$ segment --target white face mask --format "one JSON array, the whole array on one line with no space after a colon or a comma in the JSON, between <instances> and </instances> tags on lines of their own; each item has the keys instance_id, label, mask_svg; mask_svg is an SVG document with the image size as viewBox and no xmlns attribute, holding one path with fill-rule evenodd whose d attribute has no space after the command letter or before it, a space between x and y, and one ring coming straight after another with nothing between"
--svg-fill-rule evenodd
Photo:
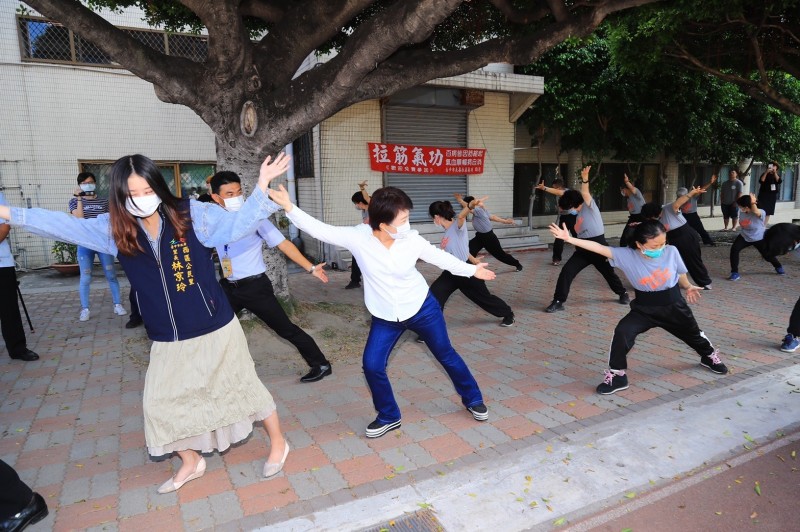
<instances>
[{"instance_id":1,"label":"white face mask","mask_svg":"<svg viewBox=\"0 0 800 532\"><path fill-rule=\"evenodd\" d=\"M96 185L92 183L84 183L86 184L81 184L79 185L82 191L88 193L94 192L96 188Z\"/></svg>"},{"instance_id":2,"label":"white face mask","mask_svg":"<svg viewBox=\"0 0 800 532\"><path fill-rule=\"evenodd\" d=\"M134 217L146 218L153 214L161 203L161 200L157 194L149 194L151 195L142 196L135 198L135 204L134 199L129 197L126 201L126 208Z\"/></svg>"},{"instance_id":3,"label":"white face mask","mask_svg":"<svg viewBox=\"0 0 800 532\"><path fill-rule=\"evenodd\" d=\"M388 224L392 227L396 229L396 233L393 233L386 231L392 239L402 239L406 238L409 234L411 229L410 223L406 222L398 227L390 224Z\"/></svg>"},{"instance_id":4,"label":"white face mask","mask_svg":"<svg viewBox=\"0 0 800 532\"><path fill-rule=\"evenodd\" d=\"M243 196L234 196L236 197L225 198L224 201L225 207L228 211L235 212L240 210L243 204Z\"/></svg>"}]
</instances>

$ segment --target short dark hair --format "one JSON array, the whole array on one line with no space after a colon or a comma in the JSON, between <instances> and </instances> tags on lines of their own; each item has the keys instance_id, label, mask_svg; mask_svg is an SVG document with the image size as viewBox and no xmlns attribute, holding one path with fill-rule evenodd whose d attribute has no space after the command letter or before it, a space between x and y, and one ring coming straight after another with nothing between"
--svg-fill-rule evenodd
<instances>
[{"instance_id":1,"label":"short dark hair","mask_svg":"<svg viewBox=\"0 0 800 532\"><path fill-rule=\"evenodd\" d=\"M452 205L449 201L436 201L431 203L429 207L429 214L432 218L437 215L446 219L447 220L452 221L455 216L455 212Z\"/></svg>"},{"instance_id":2,"label":"short dark hair","mask_svg":"<svg viewBox=\"0 0 800 532\"><path fill-rule=\"evenodd\" d=\"M583 204L585 201L581 192L574 190L567 190L558 198L558 206L563 210L567 210L576 208Z\"/></svg>"},{"instance_id":3,"label":"short dark hair","mask_svg":"<svg viewBox=\"0 0 800 532\"><path fill-rule=\"evenodd\" d=\"M737 203L739 207L748 208L752 208L753 204L751 196L749 194L747 195L743 195L736 199L736 203Z\"/></svg>"},{"instance_id":4,"label":"short dark hair","mask_svg":"<svg viewBox=\"0 0 800 532\"><path fill-rule=\"evenodd\" d=\"M471 202L475 199L474 197L470 195L467 195L462 198L468 205Z\"/></svg>"},{"instance_id":5,"label":"short dark hair","mask_svg":"<svg viewBox=\"0 0 800 532\"><path fill-rule=\"evenodd\" d=\"M563 179L559 178L555 178L552 183L552 188L554 188L563 187L564 185Z\"/></svg>"},{"instance_id":6,"label":"short dark hair","mask_svg":"<svg viewBox=\"0 0 800 532\"><path fill-rule=\"evenodd\" d=\"M662 206L655 202L649 202L642 206L641 210L641 214L643 218L650 219L656 219L660 217L662 210Z\"/></svg>"},{"instance_id":7,"label":"short dark hair","mask_svg":"<svg viewBox=\"0 0 800 532\"><path fill-rule=\"evenodd\" d=\"M400 210L405 209L411 211L413 208L413 203L407 194L399 188L389 186L381 188L375 191L371 197L368 209L370 227L374 230L379 230L382 223L389 224L396 218Z\"/></svg>"},{"instance_id":8,"label":"short dark hair","mask_svg":"<svg viewBox=\"0 0 800 532\"><path fill-rule=\"evenodd\" d=\"M210 185L213 193L218 194L221 186L232 183L236 183L241 184L241 179L235 172L229 171L219 171L211 177Z\"/></svg>"},{"instance_id":9,"label":"short dark hair","mask_svg":"<svg viewBox=\"0 0 800 532\"><path fill-rule=\"evenodd\" d=\"M359 192L354 193L351 198L352 203L355 204L362 203L367 204L367 203L361 191L357 191Z\"/></svg>"},{"instance_id":10,"label":"short dark hair","mask_svg":"<svg viewBox=\"0 0 800 532\"><path fill-rule=\"evenodd\" d=\"M77 179L77 183L80 184L82 183L89 178L96 179L95 175L91 172L82 172L78 174Z\"/></svg>"},{"instance_id":11,"label":"short dark hair","mask_svg":"<svg viewBox=\"0 0 800 532\"><path fill-rule=\"evenodd\" d=\"M648 219L634 226L632 237L628 243L628 248L637 249L636 242L643 245L648 241L658 236L667 232L666 228L660 221L652 219Z\"/></svg>"}]
</instances>

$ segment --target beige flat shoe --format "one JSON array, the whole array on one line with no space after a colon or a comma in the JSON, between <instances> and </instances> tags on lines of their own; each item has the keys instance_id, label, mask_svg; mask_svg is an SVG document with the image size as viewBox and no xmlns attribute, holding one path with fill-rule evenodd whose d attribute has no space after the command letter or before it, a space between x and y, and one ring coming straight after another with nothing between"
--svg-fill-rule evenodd
<instances>
[{"instance_id":1,"label":"beige flat shoe","mask_svg":"<svg viewBox=\"0 0 800 532\"><path fill-rule=\"evenodd\" d=\"M206 462L202 456L196 467L194 472L188 476L185 480L178 482L175 481L173 476L156 490L160 494L164 494L176 491L189 481L202 477L204 475L206 468Z\"/></svg>"},{"instance_id":2,"label":"beige flat shoe","mask_svg":"<svg viewBox=\"0 0 800 532\"><path fill-rule=\"evenodd\" d=\"M289 452L289 446L288 441L286 441L283 456L281 462L277 464L270 464L269 462L265 463L263 471L263 475L265 478L269 478L278 474L282 470Z\"/></svg>"}]
</instances>

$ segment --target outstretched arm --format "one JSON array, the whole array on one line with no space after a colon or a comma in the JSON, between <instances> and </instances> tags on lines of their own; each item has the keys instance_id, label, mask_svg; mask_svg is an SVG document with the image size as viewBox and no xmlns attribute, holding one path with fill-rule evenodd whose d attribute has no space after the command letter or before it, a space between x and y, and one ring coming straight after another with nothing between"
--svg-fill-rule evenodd
<instances>
[{"instance_id":1,"label":"outstretched arm","mask_svg":"<svg viewBox=\"0 0 800 532\"><path fill-rule=\"evenodd\" d=\"M635 194L637 190L636 188L630 180L626 173L624 173L624 185L630 192Z\"/></svg>"},{"instance_id":2,"label":"outstretched arm","mask_svg":"<svg viewBox=\"0 0 800 532\"><path fill-rule=\"evenodd\" d=\"M503 218L493 214L491 215L490 216L490 220L493 221L509 225L514 225L516 221L512 218Z\"/></svg>"},{"instance_id":3,"label":"outstretched arm","mask_svg":"<svg viewBox=\"0 0 800 532\"><path fill-rule=\"evenodd\" d=\"M467 217L471 211L465 202L462 210L458 213L457 218L457 223L459 228L463 227L463 226L466 221Z\"/></svg>"},{"instance_id":4,"label":"outstretched arm","mask_svg":"<svg viewBox=\"0 0 800 532\"><path fill-rule=\"evenodd\" d=\"M757 200L756 196L752 193L749 194L749 195L751 199L751 205L750 209L751 213L759 217L761 216L761 212L762 212L757 206Z\"/></svg>"},{"instance_id":5,"label":"outstretched arm","mask_svg":"<svg viewBox=\"0 0 800 532\"><path fill-rule=\"evenodd\" d=\"M689 193L678 198L673 202L671 206L674 213L678 213L683 205L688 202L691 198L700 194L704 191L701 187L693 187Z\"/></svg>"},{"instance_id":6,"label":"outstretched arm","mask_svg":"<svg viewBox=\"0 0 800 532\"><path fill-rule=\"evenodd\" d=\"M359 183L359 189L362 195L363 200L367 204L369 204L371 198L369 193L368 192L366 187L367 185L367 181L362 181L364 182Z\"/></svg>"},{"instance_id":7,"label":"outstretched arm","mask_svg":"<svg viewBox=\"0 0 800 532\"><path fill-rule=\"evenodd\" d=\"M589 183L589 173L591 166L587 166L582 169L581 174L581 187L580 191L583 197L584 201L587 205L591 205L593 200L590 192Z\"/></svg>"},{"instance_id":8,"label":"outstretched arm","mask_svg":"<svg viewBox=\"0 0 800 532\"><path fill-rule=\"evenodd\" d=\"M590 240L585 240L572 237L572 236L564 223L560 229L555 223L549 225L550 232L554 237L565 241L565 242L598 254L610 259L613 257L612 252L610 247L598 243Z\"/></svg>"},{"instance_id":9,"label":"outstretched arm","mask_svg":"<svg viewBox=\"0 0 800 532\"><path fill-rule=\"evenodd\" d=\"M541 190L547 193L557 196L563 196L564 192L563 190L545 186L543 182L540 182L536 187L536 189Z\"/></svg>"},{"instance_id":10,"label":"outstretched arm","mask_svg":"<svg viewBox=\"0 0 800 532\"><path fill-rule=\"evenodd\" d=\"M712 186L717 182L717 176L715 173L711 178L710 182L700 187L703 193L704 192L705 192Z\"/></svg>"},{"instance_id":11,"label":"outstretched arm","mask_svg":"<svg viewBox=\"0 0 800 532\"><path fill-rule=\"evenodd\" d=\"M284 240L276 246L282 252L291 260L302 268L316 277L324 283L328 283L328 278L323 268L325 264L324 262L316 265L313 265L290 240Z\"/></svg>"}]
</instances>

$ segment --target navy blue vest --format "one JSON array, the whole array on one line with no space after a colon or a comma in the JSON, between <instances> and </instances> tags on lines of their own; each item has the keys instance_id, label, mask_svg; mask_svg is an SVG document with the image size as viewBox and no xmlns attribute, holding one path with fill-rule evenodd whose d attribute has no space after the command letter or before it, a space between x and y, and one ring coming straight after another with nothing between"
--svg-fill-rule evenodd
<instances>
[{"instance_id":1,"label":"navy blue vest","mask_svg":"<svg viewBox=\"0 0 800 532\"><path fill-rule=\"evenodd\" d=\"M155 341L169 342L195 338L214 331L229 323L234 318L234 313L216 277L211 250L200 243L190 223L184 238L176 240L174 229L159 207L162 228L159 241L151 244L144 230L139 226L137 239L144 252L130 256L119 253L118 258L131 284L131 289L138 304L149 338ZM179 208L189 210L189 201L181 201ZM153 247L158 244L158 259Z\"/></svg>"}]
</instances>

